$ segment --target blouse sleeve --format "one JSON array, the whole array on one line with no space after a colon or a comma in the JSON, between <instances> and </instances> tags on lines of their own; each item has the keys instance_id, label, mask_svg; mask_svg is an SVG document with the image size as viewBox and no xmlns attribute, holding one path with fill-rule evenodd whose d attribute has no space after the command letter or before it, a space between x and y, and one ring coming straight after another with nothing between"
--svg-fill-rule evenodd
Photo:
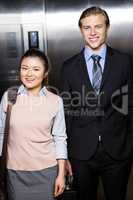
<instances>
[{"instance_id":1,"label":"blouse sleeve","mask_svg":"<svg viewBox=\"0 0 133 200\"><path fill-rule=\"evenodd\" d=\"M64 111L63 102L61 98L59 96L59 109L55 117L52 131L52 134L54 138L56 149L56 159L67 159L67 145L66 138L67 140L66 130L65 119L64 115Z\"/></svg>"},{"instance_id":2,"label":"blouse sleeve","mask_svg":"<svg viewBox=\"0 0 133 200\"><path fill-rule=\"evenodd\" d=\"M0 105L0 156L2 153L3 141L4 137L4 133L5 121L6 117L7 103L7 92L5 92L2 98Z\"/></svg>"}]
</instances>

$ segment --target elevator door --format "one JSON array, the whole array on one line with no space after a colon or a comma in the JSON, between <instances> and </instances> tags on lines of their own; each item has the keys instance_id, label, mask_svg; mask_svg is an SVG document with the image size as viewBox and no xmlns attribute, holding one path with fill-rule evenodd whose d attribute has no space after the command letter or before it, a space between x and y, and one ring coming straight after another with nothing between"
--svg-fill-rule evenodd
<instances>
[{"instance_id":1,"label":"elevator door","mask_svg":"<svg viewBox=\"0 0 133 200\"><path fill-rule=\"evenodd\" d=\"M0 96L6 88L12 85L18 84L19 80L18 70L19 68L19 60L22 54L23 50L22 40L22 36L21 25L19 24L1 24L0 27L0 53L1 57L0 62Z\"/></svg>"}]
</instances>

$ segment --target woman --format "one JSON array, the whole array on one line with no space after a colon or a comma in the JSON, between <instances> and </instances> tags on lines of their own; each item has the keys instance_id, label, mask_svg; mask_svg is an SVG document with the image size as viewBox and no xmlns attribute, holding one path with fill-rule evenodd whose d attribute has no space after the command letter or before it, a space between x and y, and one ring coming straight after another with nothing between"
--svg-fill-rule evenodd
<instances>
[{"instance_id":1,"label":"woman","mask_svg":"<svg viewBox=\"0 0 133 200\"><path fill-rule=\"evenodd\" d=\"M57 196L63 192L65 185L64 173L65 169L65 161L67 158L65 123L62 99L56 95L47 90L43 84L48 75L49 67L47 58L44 53L36 49L29 49L22 57L20 63L20 77L22 84L19 88L16 102L13 106L11 112L10 123L8 145L7 174L7 184L9 200L53 200ZM7 92L4 93L0 107L0 125L4 127L7 105Z\"/></svg>"}]
</instances>

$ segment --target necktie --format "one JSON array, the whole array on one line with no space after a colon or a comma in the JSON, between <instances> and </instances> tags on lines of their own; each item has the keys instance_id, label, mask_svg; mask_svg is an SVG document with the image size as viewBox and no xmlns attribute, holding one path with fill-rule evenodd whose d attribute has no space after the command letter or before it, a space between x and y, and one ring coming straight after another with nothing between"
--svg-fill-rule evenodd
<instances>
[{"instance_id":1,"label":"necktie","mask_svg":"<svg viewBox=\"0 0 133 200\"><path fill-rule=\"evenodd\" d=\"M92 85L97 94L99 93L101 83L102 75L102 70L99 60L100 62L101 57L98 55L92 55L91 58L93 59L93 63L92 76Z\"/></svg>"}]
</instances>

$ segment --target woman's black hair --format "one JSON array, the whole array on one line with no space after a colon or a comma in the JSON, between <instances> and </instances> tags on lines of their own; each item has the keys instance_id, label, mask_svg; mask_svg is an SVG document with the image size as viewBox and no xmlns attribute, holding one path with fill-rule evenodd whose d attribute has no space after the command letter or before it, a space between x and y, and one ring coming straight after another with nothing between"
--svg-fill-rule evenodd
<instances>
[{"instance_id":1,"label":"woman's black hair","mask_svg":"<svg viewBox=\"0 0 133 200\"><path fill-rule=\"evenodd\" d=\"M40 59L42 62L45 69L45 72L48 72L49 70L49 62L47 57L44 52L41 51L37 49L33 48L32 48L28 50L23 54L23 55L20 60L20 65L21 63L24 58L31 57L36 57L40 58Z\"/></svg>"}]
</instances>

